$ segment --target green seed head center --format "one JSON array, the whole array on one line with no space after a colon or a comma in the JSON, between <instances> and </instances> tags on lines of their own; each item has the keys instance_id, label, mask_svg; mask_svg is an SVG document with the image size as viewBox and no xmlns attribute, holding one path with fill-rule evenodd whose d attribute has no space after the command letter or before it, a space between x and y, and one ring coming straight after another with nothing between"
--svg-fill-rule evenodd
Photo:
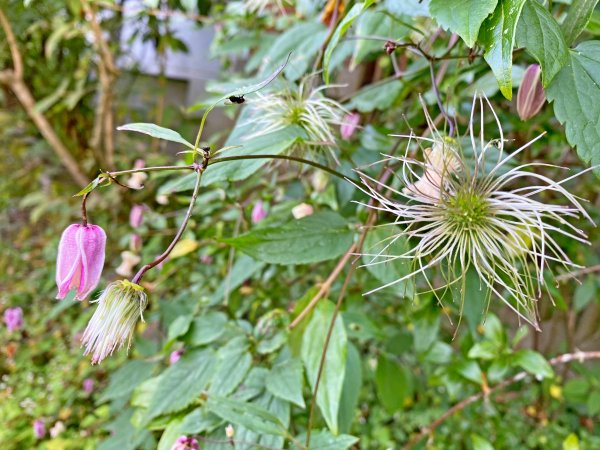
<instances>
[{"instance_id":1,"label":"green seed head center","mask_svg":"<svg viewBox=\"0 0 600 450\"><path fill-rule=\"evenodd\" d=\"M488 203L484 197L468 188L457 191L457 193L446 200L447 214L449 221L462 228L473 228L487 223L490 216L490 208Z\"/></svg>"}]
</instances>

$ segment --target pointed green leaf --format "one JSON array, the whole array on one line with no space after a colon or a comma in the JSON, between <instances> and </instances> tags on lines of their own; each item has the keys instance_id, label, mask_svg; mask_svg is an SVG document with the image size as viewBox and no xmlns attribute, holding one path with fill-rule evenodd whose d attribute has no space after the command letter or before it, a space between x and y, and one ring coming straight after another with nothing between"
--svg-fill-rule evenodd
<instances>
[{"instance_id":1,"label":"pointed green leaf","mask_svg":"<svg viewBox=\"0 0 600 450\"><path fill-rule=\"evenodd\" d=\"M149 135L153 137L174 142L183 144L190 148L195 148L192 144L185 139L176 131L150 123L131 123L118 127L117 130L122 131L133 131Z\"/></svg>"},{"instance_id":2,"label":"pointed green leaf","mask_svg":"<svg viewBox=\"0 0 600 450\"><path fill-rule=\"evenodd\" d=\"M576 146L579 157L585 162L594 165L600 165L600 111L600 41L588 41L582 43L570 52L570 57L566 66L558 73L546 92L547 98L553 103L555 115L560 122L565 125L567 141L572 145ZM600 170L596 170L596 174L600 176Z\"/></svg>"},{"instance_id":3,"label":"pointed green leaf","mask_svg":"<svg viewBox=\"0 0 600 450\"><path fill-rule=\"evenodd\" d=\"M275 396L293 403L302 408L305 407L304 399L302 395L303 376L302 369L302 362L296 359L289 359L286 361L276 365L272 368L266 380L266 387L269 392Z\"/></svg>"},{"instance_id":4,"label":"pointed green leaf","mask_svg":"<svg viewBox=\"0 0 600 450\"><path fill-rule=\"evenodd\" d=\"M598 0L574 0L569 8L568 14L562 25L562 26L567 44L571 45L585 28L591 17L598 2Z\"/></svg>"},{"instance_id":5,"label":"pointed green leaf","mask_svg":"<svg viewBox=\"0 0 600 450\"><path fill-rule=\"evenodd\" d=\"M553 377L554 373L551 366L543 356L537 352L527 349L521 349L514 354L513 363L528 372L538 377L549 378Z\"/></svg>"},{"instance_id":6,"label":"pointed green leaf","mask_svg":"<svg viewBox=\"0 0 600 450\"><path fill-rule=\"evenodd\" d=\"M569 58L569 54L567 45L560 27L554 18L546 8L536 0L527 0L523 8L517 31L517 41L519 46L525 48L540 64L542 71L543 86L547 87L554 77L567 62Z\"/></svg>"},{"instance_id":7,"label":"pointed green leaf","mask_svg":"<svg viewBox=\"0 0 600 450\"><path fill-rule=\"evenodd\" d=\"M345 374L347 351L347 337L341 316L338 315L335 321L325 359L325 363L322 372L316 401L327 425L333 434L338 434L339 430L338 423L338 415ZM334 314L334 304L323 299L314 311L313 316L303 335L302 357L311 387L314 389L316 382L327 332Z\"/></svg>"},{"instance_id":8,"label":"pointed green leaf","mask_svg":"<svg viewBox=\"0 0 600 450\"><path fill-rule=\"evenodd\" d=\"M486 18L493 12L499 0L430 0L429 9L431 14L441 26L459 35L469 47L473 47L477 39L481 25Z\"/></svg>"},{"instance_id":9,"label":"pointed green leaf","mask_svg":"<svg viewBox=\"0 0 600 450\"><path fill-rule=\"evenodd\" d=\"M484 22L481 28L479 39L485 50L484 57L494 73L502 93L509 101L512 97L512 54L515 37L516 28L525 0L501 0L492 15Z\"/></svg>"},{"instance_id":10,"label":"pointed green leaf","mask_svg":"<svg viewBox=\"0 0 600 450\"><path fill-rule=\"evenodd\" d=\"M403 408L405 400L413 395L413 380L410 371L393 360L382 354L378 359L375 380L378 396L385 409L391 414L395 413Z\"/></svg>"}]
</instances>

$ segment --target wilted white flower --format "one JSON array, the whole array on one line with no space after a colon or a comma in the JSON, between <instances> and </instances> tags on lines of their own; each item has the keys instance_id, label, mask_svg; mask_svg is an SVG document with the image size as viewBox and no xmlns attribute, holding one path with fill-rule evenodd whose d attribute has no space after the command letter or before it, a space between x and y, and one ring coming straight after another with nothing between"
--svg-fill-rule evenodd
<instances>
[{"instance_id":1,"label":"wilted white flower","mask_svg":"<svg viewBox=\"0 0 600 450\"><path fill-rule=\"evenodd\" d=\"M576 197L563 187L564 183L593 168L557 182L530 169L537 167L558 167L543 163L526 163L512 167L509 162L541 137L541 135L507 155L504 150L505 140L500 123L487 98L473 99L469 128L472 156L466 157L458 141L441 135L425 111L432 138L421 138L410 135L405 155L401 157L388 156L384 161L401 164L396 173L404 187L401 191L382 184L377 180L359 171L362 184L359 188L379 203L368 207L389 213L396 217L392 225L400 225L404 231L391 237L378 254L370 254L370 264L380 264L401 258L413 262L411 273L372 291L376 291L422 274L434 293L436 292L428 275L429 269L439 267L444 278L442 289L457 282L464 302L464 285L467 272L472 267L489 293L501 299L521 317L538 328L536 303L545 285L544 270L553 262L570 269L576 267L554 238L558 235L589 245L586 234L566 220L583 216L592 221ZM490 108L498 127L499 137L490 141L484 139L484 100ZM410 143L414 140L432 143L425 151L424 162L408 157ZM565 198L569 206L542 203L538 194L549 191ZM407 237L413 248L399 255L393 254L394 244L402 237ZM474 131L474 118L478 102L481 120L479 137Z\"/></svg>"},{"instance_id":2,"label":"wilted white flower","mask_svg":"<svg viewBox=\"0 0 600 450\"><path fill-rule=\"evenodd\" d=\"M141 260L140 256L130 251L122 251L121 256L122 260L120 265L114 271L119 275L125 277L131 277L133 273L133 269Z\"/></svg>"},{"instance_id":3,"label":"wilted white flower","mask_svg":"<svg viewBox=\"0 0 600 450\"><path fill-rule=\"evenodd\" d=\"M123 347L126 341L129 350L131 341L138 319L143 320L143 312L147 305L147 297L143 287L126 280L121 280L108 285L96 302L98 306L83 334L81 341L86 348L84 355L92 353L92 363L99 363L113 353L115 349Z\"/></svg>"},{"instance_id":4,"label":"wilted white flower","mask_svg":"<svg viewBox=\"0 0 600 450\"><path fill-rule=\"evenodd\" d=\"M290 125L296 125L305 130L309 140L308 144L333 147L337 144L332 127L337 127L342 124L344 116L347 112L340 103L323 95L324 90L336 86L330 85L320 86L306 93L305 82L301 82L296 91L287 90L265 94L257 92L257 98L250 103L251 111L251 117L250 122L257 131L248 136L247 139L266 134L282 129Z\"/></svg>"}]
</instances>

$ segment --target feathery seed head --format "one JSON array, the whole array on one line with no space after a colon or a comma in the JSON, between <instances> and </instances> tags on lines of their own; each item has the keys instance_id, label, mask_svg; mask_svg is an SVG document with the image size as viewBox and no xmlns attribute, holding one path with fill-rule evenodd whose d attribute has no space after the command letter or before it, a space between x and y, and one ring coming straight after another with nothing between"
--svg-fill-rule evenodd
<instances>
[{"instance_id":1,"label":"feathery seed head","mask_svg":"<svg viewBox=\"0 0 600 450\"><path fill-rule=\"evenodd\" d=\"M553 262L569 270L576 267L555 239L560 235L588 245L587 236L567 220L582 216L591 221L578 199L564 187L564 183L594 168L592 167L559 182L530 169L538 167L563 168L543 163L514 164L515 157L541 137L535 138L506 156L504 149L505 140L500 122L486 97L474 97L469 126L470 157L466 157L459 141L441 136L424 109L432 138L415 137L411 132L405 154L401 157L387 156L383 161L400 167L395 172L405 187L400 191L358 171L362 184L359 188L375 200L376 204L366 206L389 214L396 218L390 225L403 227L403 231L384 247L384 252L393 252L394 242L404 235L412 245L411 249L399 255L378 253L371 256L370 264L380 264L399 258L413 261L413 269L411 273L370 292L374 292L422 273L434 293L451 285L464 286L467 272L472 267L488 294L500 298L523 319L538 328L536 305L545 284L544 272ZM499 138L487 141L484 136L484 102L489 106L499 131ZM413 140L432 143L424 152L424 162L414 159L408 155ZM543 203L539 197L542 192L564 197L569 206ZM443 286L433 288L431 272L438 269L444 280ZM474 129L474 118L479 105L480 131L476 136ZM461 310L465 293L462 287Z\"/></svg>"}]
</instances>

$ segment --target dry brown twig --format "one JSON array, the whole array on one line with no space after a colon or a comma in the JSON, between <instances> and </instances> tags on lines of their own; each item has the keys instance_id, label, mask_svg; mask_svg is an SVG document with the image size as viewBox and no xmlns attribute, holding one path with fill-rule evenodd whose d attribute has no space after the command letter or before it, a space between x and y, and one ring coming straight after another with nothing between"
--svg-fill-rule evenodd
<instances>
[{"instance_id":1,"label":"dry brown twig","mask_svg":"<svg viewBox=\"0 0 600 450\"><path fill-rule=\"evenodd\" d=\"M78 164L56 132L51 124L45 116L35 108L36 102L30 90L24 81L23 74L23 60L11 25L2 9L0 9L0 25L5 33L7 42L11 53L13 69L5 69L0 72L0 82L8 87L20 102L29 117L38 129L41 134L54 151L62 163L74 179L80 186L84 186L88 183L88 179Z\"/></svg>"}]
</instances>

